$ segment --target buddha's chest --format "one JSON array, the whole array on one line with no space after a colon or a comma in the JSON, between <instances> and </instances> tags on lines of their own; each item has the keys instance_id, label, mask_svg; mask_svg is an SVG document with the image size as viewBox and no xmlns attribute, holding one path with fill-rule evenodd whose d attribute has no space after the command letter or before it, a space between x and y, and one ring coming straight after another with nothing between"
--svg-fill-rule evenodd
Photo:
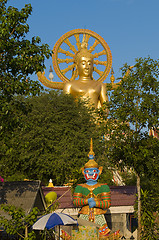
<instances>
[{"instance_id":1,"label":"buddha's chest","mask_svg":"<svg viewBox=\"0 0 159 240\"><path fill-rule=\"evenodd\" d=\"M96 84L92 83L93 84L88 83L90 84L84 83L86 84L74 84L71 89L72 94L76 96L80 96L92 98L94 96L98 96L100 93L100 86Z\"/></svg>"}]
</instances>

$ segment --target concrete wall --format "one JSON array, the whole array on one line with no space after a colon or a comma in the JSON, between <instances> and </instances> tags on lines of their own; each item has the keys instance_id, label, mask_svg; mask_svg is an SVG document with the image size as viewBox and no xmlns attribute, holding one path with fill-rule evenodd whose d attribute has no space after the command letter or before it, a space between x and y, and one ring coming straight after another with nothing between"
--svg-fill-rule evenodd
<instances>
[{"instance_id":1,"label":"concrete wall","mask_svg":"<svg viewBox=\"0 0 159 240\"><path fill-rule=\"evenodd\" d=\"M121 237L124 236L127 238L125 239L130 239L130 238L132 235L131 231L128 230L129 222L128 214L126 213L108 213L110 214L106 214L105 217L107 221L108 226L113 232L119 230L120 228L120 233ZM136 229L133 233L133 236L136 240L137 238L137 231Z\"/></svg>"}]
</instances>

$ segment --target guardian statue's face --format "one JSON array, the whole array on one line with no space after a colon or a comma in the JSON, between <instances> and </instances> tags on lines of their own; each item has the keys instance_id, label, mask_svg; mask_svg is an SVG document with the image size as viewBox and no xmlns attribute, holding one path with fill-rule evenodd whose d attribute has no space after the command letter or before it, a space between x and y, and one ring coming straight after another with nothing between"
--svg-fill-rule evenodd
<instances>
[{"instance_id":1,"label":"guardian statue's face","mask_svg":"<svg viewBox=\"0 0 159 240\"><path fill-rule=\"evenodd\" d=\"M78 75L81 77L89 77L91 78L93 71L93 59L89 57L80 57L78 61L77 67L78 71Z\"/></svg>"},{"instance_id":2,"label":"guardian statue's face","mask_svg":"<svg viewBox=\"0 0 159 240\"><path fill-rule=\"evenodd\" d=\"M84 177L87 182L91 182L89 181L93 182L91 181L96 182L98 180L100 171L98 168L85 168L84 171Z\"/></svg>"}]
</instances>

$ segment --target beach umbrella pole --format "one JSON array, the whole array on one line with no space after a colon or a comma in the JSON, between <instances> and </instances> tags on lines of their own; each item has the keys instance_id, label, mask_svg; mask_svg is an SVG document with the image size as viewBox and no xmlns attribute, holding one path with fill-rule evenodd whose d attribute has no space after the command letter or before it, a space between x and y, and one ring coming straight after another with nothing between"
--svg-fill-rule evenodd
<instances>
[{"instance_id":1,"label":"beach umbrella pole","mask_svg":"<svg viewBox=\"0 0 159 240\"><path fill-rule=\"evenodd\" d=\"M59 240L60 240L60 224L59 226Z\"/></svg>"}]
</instances>

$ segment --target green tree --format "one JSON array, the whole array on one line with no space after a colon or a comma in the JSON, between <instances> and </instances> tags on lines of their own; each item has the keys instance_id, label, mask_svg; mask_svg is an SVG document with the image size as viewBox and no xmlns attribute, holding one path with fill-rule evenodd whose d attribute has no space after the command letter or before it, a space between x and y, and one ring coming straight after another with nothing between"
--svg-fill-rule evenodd
<instances>
[{"instance_id":1,"label":"green tree","mask_svg":"<svg viewBox=\"0 0 159 240\"><path fill-rule=\"evenodd\" d=\"M31 78L31 74L44 70L44 62L45 58L49 58L50 54L49 48L47 44L41 44L41 41L39 37L34 37L30 40L27 39L27 34L29 31L29 27L27 23L27 20L32 11L30 3L20 10L16 8L11 6L7 7L7 0L1 0L0 5L0 75L0 134L1 148L0 157L2 158L12 151L12 145L10 145L10 139L13 135L14 129L24 127L25 123L22 121L20 113L27 114L31 109L29 105L27 105L25 101L21 99L15 98L15 96L23 95L24 96L35 95L39 94L39 93L42 88L38 81L33 81Z\"/></svg>"},{"instance_id":2,"label":"green tree","mask_svg":"<svg viewBox=\"0 0 159 240\"><path fill-rule=\"evenodd\" d=\"M108 152L108 158L117 166L121 168L128 167L134 169L137 176L138 200L138 222L139 224L138 239L140 239L141 225L140 226L141 221L140 180L147 179L147 186L143 184L144 188L150 190L155 198L159 197L159 189L158 185L159 171L158 155L159 149L159 141L148 136L148 132L151 127L159 125L159 83L158 79L159 73L159 61L155 61L149 58L142 58L136 59L136 62L133 68L126 64L122 69L122 75L120 84L118 88L114 90L110 97L110 102L105 106L110 110L106 117L104 112L100 112L102 119L107 117L103 130L107 138L106 145ZM151 213L157 209L155 204L151 209ZM125 72L130 71L129 75L125 76ZM153 199L152 204L153 206Z\"/></svg>"},{"instance_id":3,"label":"green tree","mask_svg":"<svg viewBox=\"0 0 159 240\"><path fill-rule=\"evenodd\" d=\"M91 111L89 113L87 107L80 101L75 102L73 97L56 91L51 91L48 93L43 93L39 96L27 98L25 101L32 105L32 111L27 116L23 115L23 120L25 123L25 128L17 128L9 142L12 147L2 159L2 163L0 167L0 170L4 178L10 180L9 176L16 181L15 177L19 174L22 178L39 179L47 183L50 178L53 179L53 184L61 185L67 182L71 179L83 179L80 169L88 159L88 154L90 146L90 139L93 138L94 150L97 161L99 158L100 164L103 157L103 144L98 125L95 123L95 119ZM103 174L103 177L108 179L109 177L107 173Z\"/></svg>"},{"instance_id":4,"label":"green tree","mask_svg":"<svg viewBox=\"0 0 159 240\"><path fill-rule=\"evenodd\" d=\"M26 214L22 208L18 208L14 206L10 205L3 204L2 206L1 204L1 209L10 217L0 216L0 225L5 231L12 238L20 240L38 240L47 239L54 240L55 238L55 234L53 230L52 229L50 230L44 229L44 231L33 231L32 227L33 225L37 220L38 214L39 216L39 212L38 208L33 208L31 212L30 213L26 215Z\"/></svg>"},{"instance_id":5,"label":"green tree","mask_svg":"<svg viewBox=\"0 0 159 240\"><path fill-rule=\"evenodd\" d=\"M141 200L142 204L141 209L141 223L142 227L141 232L142 238L143 240L152 239L157 240L159 236L159 231L158 218L157 213L156 213L151 210L155 207L152 205L155 205L159 210L159 199L154 196L151 192L146 190L144 191L143 192L141 188Z\"/></svg>"},{"instance_id":6,"label":"green tree","mask_svg":"<svg viewBox=\"0 0 159 240\"><path fill-rule=\"evenodd\" d=\"M40 44L41 41L39 37L32 37L31 41L26 38L29 31L29 27L27 23L27 20L32 11L32 8L30 4L27 5L19 11L17 8L11 6L7 7L7 0L1 0L0 5L0 71L0 109L1 113L0 117L1 125L0 127L1 131L1 137L6 139L6 143L8 134L16 127L20 125L20 119L17 118L17 112L20 111L27 112L28 109L24 102L18 101L13 97L16 95L35 95L39 93L41 88L40 84L36 81L30 80L30 75L39 71L43 71L45 66L44 67L44 63L45 57L49 59L50 51L48 45L44 44Z\"/></svg>"},{"instance_id":7,"label":"green tree","mask_svg":"<svg viewBox=\"0 0 159 240\"><path fill-rule=\"evenodd\" d=\"M31 230L32 225L36 222L37 218L39 212L37 208L33 208L31 212L27 215L25 215L25 213L23 209L21 208L16 208L15 206L7 205L1 205L1 209L10 216L9 220L7 217L1 216L0 217L0 226L5 230L7 234L15 237L19 237L17 239L35 240L36 239L36 235L34 231L28 231L29 227Z\"/></svg>"}]
</instances>

